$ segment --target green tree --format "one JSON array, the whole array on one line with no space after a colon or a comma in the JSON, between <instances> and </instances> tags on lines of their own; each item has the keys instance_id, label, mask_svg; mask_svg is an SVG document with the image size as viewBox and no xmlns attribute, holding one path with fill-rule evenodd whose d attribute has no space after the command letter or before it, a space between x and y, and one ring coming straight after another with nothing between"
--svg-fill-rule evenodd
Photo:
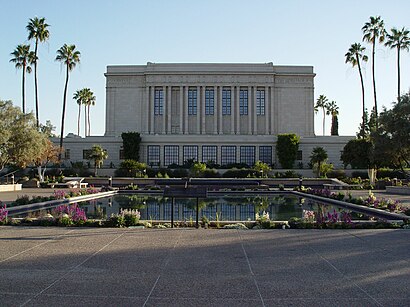
<instances>
[{"instance_id":1,"label":"green tree","mask_svg":"<svg viewBox=\"0 0 410 307\"><path fill-rule=\"evenodd\" d=\"M84 88L80 90L78 90L73 94L73 98L77 103L79 107L78 112L78 117L77 126L78 133L76 134L80 135L80 126L81 110L81 106L84 105L85 117L85 136L90 135L89 130L87 133L87 123L88 121L88 128L89 126L89 117L87 121L87 106L89 109L90 105L95 105L95 99L96 99L93 93L90 89L91 88Z\"/></svg>"},{"instance_id":2,"label":"green tree","mask_svg":"<svg viewBox=\"0 0 410 307\"><path fill-rule=\"evenodd\" d=\"M326 112L328 108L328 100L326 96L324 95L320 95L317 100L314 109L316 114L319 110L320 107L322 109L323 117L323 137L325 134L325 120Z\"/></svg>"},{"instance_id":3,"label":"green tree","mask_svg":"<svg viewBox=\"0 0 410 307\"><path fill-rule=\"evenodd\" d=\"M108 158L108 154L106 150L104 149L99 145L93 145L91 149L88 153L87 159L91 161L94 161L94 173L96 177L97 175L97 168L100 168L105 160Z\"/></svg>"},{"instance_id":4,"label":"green tree","mask_svg":"<svg viewBox=\"0 0 410 307\"><path fill-rule=\"evenodd\" d=\"M328 156L327 152L326 151L323 147L315 147L312 151L312 153L310 157L310 163L313 165L317 164L317 176L320 177L321 173L321 164L327 160Z\"/></svg>"},{"instance_id":5,"label":"green tree","mask_svg":"<svg viewBox=\"0 0 410 307\"><path fill-rule=\"evenodd\" d=\"M48 28L50 25L45 22L45 18L43 17L41 18L35 17L30 19L26 27L28 33L28 40L35 39L34 62L34 69L35 91L36 115L37 126L39 126L39 107L38 88L37 73L38 51L38 46L39 42L46 42L49 38L50 34Z\"/></svg>"},{"instance_id":6,"label":"green tree","mask_svg":"<svg viewBox=\"0 0 410 307\"><path fill-rule=\"evenodd\" d=\"M125 132L121 134L121 136L123 140L123 144L124 158L127 159L132 159L136 161L140 160L139 159L139 148L141 140L141 135L137 132Z\"/></svg>"},{"instance_id":7,"label":"green tree","mask_svg":"<svg viewBox=\"0 0 410 307\"><path fill-rule=\"evenodd\" d=\"M353 139L348 142L344 147L341 155L341 159L346 167L350 164L353 169L367 169L373 167L372 163L373 159L372 156L373 144L369 139L365 138L359 139Z\"/></svg>"},{"instance_id":8,"label":"green tree","mask_svg":"<svg viewBox=\"0 0 410 307\"><path fill-rule=\"evenodd\" d=\"M30 51L30 47L29 45L21 44L16 47L16 49L10 54L14 57L10 59L10 62L15 63L16 70L17 69L22 69L22 112L26 114L25 97L25 78L26 72L29 73L32 71L31 66L35 61L35 55L33 51Z\"/></svg>"},{"instance_id":9,"label":"green tree","mask_svg":"<svg viewBox=\"0 0 410 307\"><path fill-rule=\"evenodd\" d=\"M55 130L55 126L53 126L50 120L47 120L45 124L40 124L40 131L44 134L45 134L47 138L57 137L56 136L53 132Z\"/></svg>"},{"instance_id":10,"label":"green tree","mask_svg":"<svg viewBox=\"0 0 410 307\"><path fill-rule=\"evenodd\" d=\"M253 168L256 172L256 173L262 177L268 177L269 172L271 171L271 167L267 164L263 162L257 160Z\"/></svg>"},{"instance_id":11,"label":"green tree","mask_svg":"<svg viewBox=\"0 0 410 307\"><path fill-rule=\"evenodd\" d=\"M69 72L75 68L76 64L80 62L80 52L77 50L75 50L75 45L69 45L65 44L57 51L57 55L55 60L66 66L66 78L64 90L63 101L63 106L61 123L60 146L60 150L59 159L61 162L61 153L63 146L64 129L65 119L66 102L68 85L69 77Z\"/></svg>"},{"instance_id":12,"label":"green tree","mask_svg":"<svg viewBox=\"0 0 410 307\"><path fill-rule=\"evenodd\" d=\"M400 92L400 50L404 50L409 51L410 46L410 42L409 31L403 27L401 30L394 28L391 29L391 34L387 33L387 39L385 43L385 47L386 45L392 49L396 48L397 50L397 65L398 81L398 85L397 100L399 101L401 93Z\"/></svg>"},{"instance_id":13,"label":"green tree","mask_svg":"<svg viewBox=\"0 0 410 307\"><path fill-rule=\"evenodd\" d=\"M365 23L366 24L362 27L363 37L363 41L371 43L372 47L372 72L373 88L374 102L374 106L376 117L376 128L377 126L378 109L377 106L376 83L375 76L375 53L376 41L383 44L386 34L384 26L384 22L379 15L375 17L371 16L369 21Z\"/></svg>"},{"instance_id":14,"label":"green tree","mask_svg":"<svg viewBox=\"0 0 410 307\"><path fill-rule=\"evenodd\" d=\"M368 57L364 54L365 48L359 43L356 43L352 44L348 51L345 55L346 58L345 63L350 63L353 67L357 66L358 68L361 83L362 95L362 129L365 129L365 93L364 82L361 68L360 61L366 62L368 61ZM365 131L361 130L359 134L363 137L365 136Z\"/></svg>"},{"instance_id":15,"label":"green tree","mask_svg":"<svg viewBox=\"0 0 410 307\"><path fill-rule=\"evenodd\" d=\"M195 162L192 167L191 170L195 177L201 177L201 175L205 172L207 167L206 164L207 163Z\"/></svg>"},{"instance_id":16,"label":"green tree","mask_svg":"<svg viewBox=\"0 0 410 307\"><path fill-rule=\"evenodd\" d=\"M137 162L136 160L130 159L126 159L120 163L119 169L116 171L116 175L118 176L139 177L143 177L143 175L145 175L147 167L145 163Z\"/></svg>"},{"instance_id":17,"label":"green tree","mask_svg":"<svg viewBox=\"0 0 410 307\"><path fill-rule=\"evenodd\" d=\"M280 163L283 168L292 168L296 160L299 146L300 137L295 134L291 133L292 134L279 134L277 138L276 148L277 156L278 154L278 159Z\"/></svg>"},{"instance_id":18,"label":"green tree","mask_svg":"<svg viewBox=\"0 0 410 307\"><path fill-rule=\"evenodd\" d=\"M338 135L338 122L339 108L336 103L335 101L330 101L332 102L328 103L327 110L327 115L331 115L332 119L331 130L331 135L336 136Z\"/></svg>"},{"instance_id":19,"label":"green tree","mask_svg":"<svg viewBox=\"0 0 410 307\"><path fill-rule=\"evenodd\" d=\"M73 95L73 99L75 100L79 107L78 111L77 126L77 135L80 135L80 128L81 110L81 106L84 105L84 89L80 89L82 90L77 90Z\"/></svg>"},{"instance_id":20,"label":"green tree","mask_svg":"<svg viewBox=\"0 0 410 307\"><path fill-rule=\"evenodd\" d=\"M13 106L11 101L0 101L0 171L8 165L15 165L23 168L34 161L43 152L45 135L37 130L35 117L31 114L25 114L18 108Z\"/></svg>"},{"instance_id":21,"label":"green tree","mask_svg":"<svg viewBox=\"0 0 410 307\"><path fill-rule=\"evenodd\" d=\"M94 106L96 102L96 97L95 97L93 92L89 89L87 89L87 97L86 104L85 104L87 107L87 112L88 130L88 136L92 135L91 134L91 130L90 115L90 106Z\"/></svg>"}]
</instances>

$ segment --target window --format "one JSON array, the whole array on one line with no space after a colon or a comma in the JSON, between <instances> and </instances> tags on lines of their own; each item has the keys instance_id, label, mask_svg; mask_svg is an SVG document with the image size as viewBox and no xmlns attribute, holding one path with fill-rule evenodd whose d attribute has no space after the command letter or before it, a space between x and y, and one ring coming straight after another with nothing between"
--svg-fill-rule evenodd
<instances>
[{"instance_id":1,"label":"window","mask_svg":"<svg viewBox=\"0 0 410 307\"><path fill-rule=\"evenodd\" d=\"M168 166L172 164L179 164L179 146L175 145L165 145L164 148L164 166Z\"/></svg>"},{"instance_id":2,"label":"window","mask_svg":"<svg viewBox=\"0 0 410 307\"><path fill-rule=\"evenodd\" d=\"M122 149L120 149L119 154L119 159L121 160L125 159L124 152L124 150Z\"/></svg>"},{"instance_id":3,"label":"window","mask_svg":"<svg viewBox=\"0 0 410 307\"><path fill-rule=\"evenodd\" d=\"M64 159L69 160L70 158L70 149L66 149L64 155Z\"/></svg>"},{"instance_id":4,"label":"window","mask_svg":"<svg viewBox=\"0 0 410 307\"><path fill-rule=\"evenodd\" d=\"M88 160L91 153L91 149L85 149L87 150L83 150L83 158L84 160Z\"/></svg>"},{"instance_id":5,"label":"window","mask_svg":"<svg viewBox=\"0 0 410 307\"><path fill-rule=\"evenodd\" d=\"M299 161L303 160L303 155L302 150L298 150L297 155L297 156L296 160Z\"/></svg>"},{"instance_id":6,"label":"window","mask_svg":"<svg viewBox=\"0 0 410 307\"><path fill-rule=\"evenodd\" d=\"M231 90L229 89L223 89L222 92L222 115L231 115Z\"/></svg>"},{"instance_id":7,"label":"window","mask_svg":"<svg viewBox=\"0 0 410 307\"><path fill-rule=\"evenodd\" d=\"M253 166L255 163L255 146L240 146L240 163L244 163L248 165L249 166Z\"/></svg>"},{"instance_id":8,"label":"window","mask_svg":"<svg viewBox=\"0 0 410 307\"><path fill-rule=\"evenodd\" d=\"M221 146L221 165L225 165L232 164L236 163L236 146Z\"/></svg>"},{"instance_id":9,"label":"window","mask_svg":"<svg viewBox=\"0 0 410 307\"><path fill-rule=\"evenodd\" d=\"M154 114L157 115L163 115L163 102L164 98L163 93L163 89L155 89L154 100Z\"/></svg>"},{"instance_id":10,"label":"window","mask_svg":"<svg viewBox=\"0 0 410 307\"><path fill-rule=\"evenodd\" d=\"M197 90L195 89L189 89L188 92L188 115L196 115L197 113Z\"/></svg>"},{"instance_id":11,"label":"window","mask_svg":"<svg viewBox=\"0 0 410 307\"><path fill-rule=\"evenodd\" d=\"M199 161L198 160L198 146L194 146L196 145L192 146L183 146L183 159L184 163L189 160Z\"/></svg>"},{"instance_id":12,"label":"window","mask_svg":"<svg viewBox=\"0 0 410 307\"><path fill-rule=\"evenodd\" d=\"M205 115L214 115L214 90L212 89L206 89L205 92Z\"/></svg>"},{"instance_id":13,"label":"window","mask_svg":"<svg viewBox=\"0 0 410 307\"><path fill-rule=\"evenodd\" d=\"M259 160L264 163L271 165L272 163L272 146L260 146L259 149Z\"/></svg>"},{"instance_id":14,"label":"window","mask_svg":"<svg viewBox=\"0 0 410 307\"><path fill-rule=\"evenodd\" d=\"M216 164L217 162L217 146L202 146L202 162L207 163L212 162Z\"/></svg>"},{"instance_id":15,"label":"window","mask_svg":"<svg viewBox=\"0 0 410 307\"><path fill-rule=\"evenodd\" d=\"M265 115L265 91L263 90L257 90L256 95L256 109L257 115Z\"/></svg>"},{"instance_id":16,"label":"window","mask_svg":"<svg viewBox=\"0 0 410 307\"><path fill-rule=\"evenodd\" d=\"M240 90L239 95L239 105L240 115L248 115L248 90Z\"/></svg>"},{"instance_id":17,"label":"window","mask_svg":"<svg viewBox=\"0 0 410 307\"><path fill-rule=\"evenodd\" d=\"M160 146L158 145L149 145L147 148L147 159L148 165L153 166L159 166L160 164Z\"/></svg>"}]
</instances>

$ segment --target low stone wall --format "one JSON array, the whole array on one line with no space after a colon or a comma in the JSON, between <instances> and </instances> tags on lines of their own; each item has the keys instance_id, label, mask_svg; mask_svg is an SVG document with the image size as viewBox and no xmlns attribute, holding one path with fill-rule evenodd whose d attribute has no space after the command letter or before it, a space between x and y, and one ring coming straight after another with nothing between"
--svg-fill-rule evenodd
<instances>
[{"instance_id":1,"label":"low stone wall","mask_svg":"<svg viewBox=\"0 0 410 307\"><path fill-rule=\"evenodd\" d=\"M21 191L22 189L22 185L20 184L8 184L4 185L0 185L0 192L4 192Z\"/></svg>"},{"instance_id":2,"label":"low stone wall","mask_svg":"<svg viewBox=\"0 0 410 307\"><path fill-rule=\"evenodd\" d=\"M396 194L401 195L410 195L410 187L404 186L386 186L386 193Z\"/></svg>"}]
</instances>

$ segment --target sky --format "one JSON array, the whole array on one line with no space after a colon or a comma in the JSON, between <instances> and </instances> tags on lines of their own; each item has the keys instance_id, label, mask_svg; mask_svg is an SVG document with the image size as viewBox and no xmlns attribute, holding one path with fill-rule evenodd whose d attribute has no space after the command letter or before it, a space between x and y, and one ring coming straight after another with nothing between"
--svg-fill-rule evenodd
<instances>
[{"instance_id":1,"label":"sky","mask_svg":"<svg viewBox=\"0 0 410 307\"><path fill-rule=\"evenodd\" d=\"M27 40L26 25L31 17L45 17L49 27L50 39L39 46L38 79L39 89L40 123L50 119L59 135L61 118L65 73L64 67L55 61L56 51L64 44L74 44L81 53L81 63L70 74L68 93L65 134L77 132L78 107L72 96L76 90L86 87L91 88L97 99L96 104L91 110L91 135L103 135L105 131L105 73L107 65L137 65L149 62L162 63L261 63L272 62L276 65L307 65L315 67L315 100L322 94L335 101L339 107L339 135L355 135L361 121L361 90L358 70L345 63L345 54L352 43L361 42L362 36L361 28L370 16L381 15L388 31L392 28L410 27L410 2L405 0L380 1L376 0L345 0L341 1L305 0L252 0L149 0L72 0L68 2L53 0L22 0L16 1L0 0L0 100L12 100L14 105L21 106L21 70L16 70L10 59L10 54L18 44L30 43L34 49L34 43ZM376 51L376 82L379 111L384 106L390 108L397 92L397 52L378 44ZM374 103L372 93L371 46L363 42L370 60L364 66L366 108L371 109ZM410 56L408 52L401 52L401 84L402 94L410 90ZM33 73L27 77L26 91L27 110L35 110ZM320 111L315 117L315 135L322 135L322 115ZM330 135L330 117L326 117L325 135ZM80 135L84 135L83 122Z\"/></svg>"}]
</instances>

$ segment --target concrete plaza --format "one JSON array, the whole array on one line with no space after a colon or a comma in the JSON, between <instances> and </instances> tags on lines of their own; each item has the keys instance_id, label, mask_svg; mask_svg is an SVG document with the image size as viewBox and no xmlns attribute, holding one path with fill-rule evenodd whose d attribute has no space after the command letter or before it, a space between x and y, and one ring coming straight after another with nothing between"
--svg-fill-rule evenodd
<instances>
[{"instance_id":1,"label":"concrete plaza","mask_svg":"<svg viewBox=\"0 0 410 307\"><path fill-rule=\"evenodd\" d=\"M1 226L0 231L0 306L290 306L410 306L410 230L405 230L239 230L171 229L167 230L35 227L15 227Z\"/></svg>"}]
</instances>

